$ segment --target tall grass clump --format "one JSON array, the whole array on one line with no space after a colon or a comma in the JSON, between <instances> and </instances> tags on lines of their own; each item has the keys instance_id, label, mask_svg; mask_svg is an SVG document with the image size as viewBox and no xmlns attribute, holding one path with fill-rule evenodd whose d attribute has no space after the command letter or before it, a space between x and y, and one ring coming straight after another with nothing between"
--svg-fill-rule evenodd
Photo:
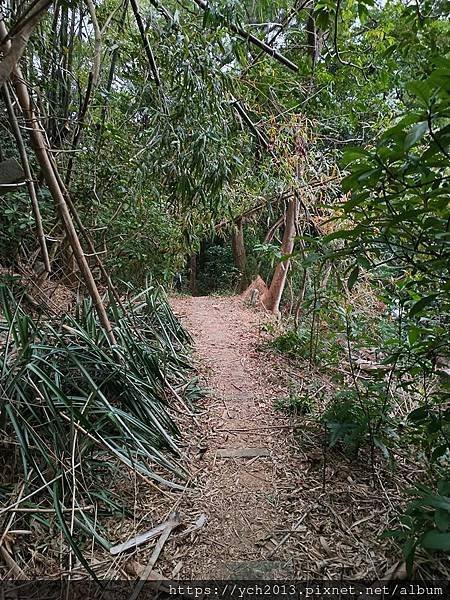
<instances>
[{"instance_id":1,"label":"tall grass clump","mask_svg":"<svg viewBox=\"0 0 450 600\"><path fill-rule=\"evenodd\" d=\"M20 486L21 507L52 507L58 528L62 531L76 556L86 566L78 535L84 532L107 549L110 543L101 536L101 527L83 507L101 502L104 510L117 508L116 493L108 488L118 467L133 471L157 485L179 490L186 474L178 445L179 430L170 412L172 400L189 402L190 381L189 366L183 350L189 338L173 314L161 290L152 287L128 299L120 306L110 300L108 309L117 343L112 346L99 323L91 302L86 300L80 302L74 314L55 319L29 316L6 287L0 287L0 401L3 447L0 452L3 472L9 472L0 489L6 508L13 506Z\"/></svg>"}]
</instances>

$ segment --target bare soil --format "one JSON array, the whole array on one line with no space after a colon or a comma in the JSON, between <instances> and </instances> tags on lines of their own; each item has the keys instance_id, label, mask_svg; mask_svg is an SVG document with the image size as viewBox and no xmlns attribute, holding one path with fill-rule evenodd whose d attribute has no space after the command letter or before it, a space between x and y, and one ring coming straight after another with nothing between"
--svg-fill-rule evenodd
<instances>
[{"instance_id":1,"label":"bare soil","mask_svg":"<svg viewBox=\"0 0 450 600\"><path fill-rule=\"evenodd\" d=\"M289 561L264 564L274 547L271 540L276 531L289 530L294 519L294 514L287 521L284 511L279 511L280 495L283 484L285 466L280 446L283 438L282 431L289 423L272 409L272 402L283 390L274 373L267 355L258 351L258 346L261 341L261 321L264 315L245 307L240 298L206 297L173 299L172 303L176 313L194 337L197 360L206 377L211 396L201 419L202 435L197 463L199 469L197 482L203 489L197 506L208 518L207 532L198 538L185 565L185 574L199 578L228 577L243 571L258 574L262 570L274 575L276 570L281 577L291 570ZM235 450L237 455L247 449L270 456L224 458L219 457L221 449Z\"/></svg>"}]
</instances>

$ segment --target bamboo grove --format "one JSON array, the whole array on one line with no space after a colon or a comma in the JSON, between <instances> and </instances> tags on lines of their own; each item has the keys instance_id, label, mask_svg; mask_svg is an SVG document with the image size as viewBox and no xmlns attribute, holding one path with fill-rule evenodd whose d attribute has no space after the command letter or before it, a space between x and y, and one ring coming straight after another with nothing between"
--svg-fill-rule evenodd
<instances>
[{"instance_id":1,"label":"bamboo grove","mask_svg":"<svg viewBox=\"0 0 450 600\"><path fill-rule=\"evenodd\" d=\"M241 293L255 280L264 310L277 316L282 328L274 336L272 350L326 373L333 385L315 419L325 444L355 457L365 452L372 470L379 459L394 466L398 450L422 465L417 481L405 482L406 501L394 526L384 533L397 545L411 574L418 551L440 558L450 550L449 249L450 70L448 4L440 1L308 0L3 0L0 5L0 145L1 389L2 467L13 471L0 490L6 501L1 516L17 501L17 486L28 508L54 509L55 521L71 549L70 557L90 570L83 544L87 535L106 550L110 545L84 506L99 505L101 520L126 509L108 484L125 469L160 490L182 491L190 477L179 414L192 416L200 390L188 358L189 335L175 318L164 294L176 280L186 294ZM61 299L48 293L61 283L68 293ZM361 377L361 360L370 353L369 367ZM54 524L40 518L39 527L48 532ZM309 407L296 397L301 412Z\"/></svg>"}]
</instances>

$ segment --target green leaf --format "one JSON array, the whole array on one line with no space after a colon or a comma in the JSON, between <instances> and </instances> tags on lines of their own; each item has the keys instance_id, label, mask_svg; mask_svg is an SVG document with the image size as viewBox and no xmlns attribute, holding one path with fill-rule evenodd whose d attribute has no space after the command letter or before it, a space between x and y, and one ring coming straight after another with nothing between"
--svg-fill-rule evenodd
<instances>
[{"instance_id":1,"label":"green leaf","mask_svg":"<svg viewBox=\"0 0 450 600\"><path fill-rule=\"evenodd\" d=\"M359 264L353 268L348 278L347 285L347 286L350 291L354 286L358 278L358 277L360 270Z\"/></svg>"},{"instance_id":2,"label":"green leaf","mask_svg":"<svg viewBox=\"0 0 450 600\"><path fill-rule=\"evenodd\" d=\"M407 84L407 88L411 94L417 97L421 101L422 105L428 106L428 104L432 94L432 88L429 83L430 82L424 81L412 81Z\"/></svg>"},{"instance_id":3,"label":"green leaf","mask_svg":"<svg viewBox=\"0 0 450 600\"><path fill-rule=\"evenodd\" d=\"M403 539L405 535L403 531L399 529L397 530L385 530L381 533L380 538L383 539L389 538L394 539Z\"/></svg>"},{"instance_id":4,"label":"green leaf","mask_svg":"<svg viewBox=\"0 0 450 600\"><path fill-rule=\"evenodd\" d=\"M344 152L343 157L340 164L344 167L354 161L370 155L368 151L360 148L354 147L356 148L349 148Z\"/></svg>"},{"instance_id":5,"label":"green leaf","mask_svg":"<svg viewBox=\"0 0 450 600\"><path fill-rule=\"evenodd\" d=\"M448 448L448 444L442 444L435 448L434 449L431 455L431 460L434 461L438 460L441 457L445 454ZM448 487L449 488L444 491L439 488L439 484L438 487L439 493L443 495L450 495L450 483L449 482ZM441 483L446 483L444 482L438 482Z\"/></svg>"},{"instance_id":6,"label":"green leaf","mask_svg":"<svg viewBox=\"0 0 450 600\"><path fill-rule=\"evenodd\" d=\"M377 167L378 168L374 168L366 170L359 175L357 179L360 182L365 182L369 180L375 176L376 175L380 174L381 170Z\"/></svg>"},{"instance_id":7,"label":"green leaf","mask_svg":"<svg viewBox=\"0 0 450 600\"><path fill-rule=\"evenodd\" d=\"M440 509L435 512L435 522L437 527L440 532L447 532L449 527L450 527L450 513L447 511Z\"/></svg>"},{"instance_id":8,"label":"green leaf","mask_svg":"<svg viewBox=\"0 0 450 600\"><path fill-rule=\"evenodd\" d=\"M409 317L412 317L423 311L423 309L433 302L437 296L437 294L433 294L422 298L414 304L410 310L409 315Z\"/></svg>"},{"instance_id":9,"label":"green leaf","mask_svg":"<svg viewBox=\"0 0 450 600\"><path fill-rule=\"evenodd\" d=\"M429 507L437 509L441 509L446 511L450 511L450 498L445 496L435 495L428 495L421 498L410 503L409 507L413 509L419 507Z\"/></svg>"},{"instance_id":10,"label":"green leaf","mask_svg":"<svg viewBox=\"0 0 450 600\"><path fill-rule=\"evenodd\" d=\"M413 326L408 329L408 342L410 346L414 346L414 345L420 337L422 332L422 330L418 327Z\"/></svg>"},{"instance_id":11,"label":"green leaf","mask_svg":"<svg viewBox=\"0 0 450 600\"><path fill-rule=\"evenodd\" d=\"M450 496L450 481L444 480L442 480L438 482L438 490L440 494L446 496Z\"/></svg>"},{"instance_id":12,"label":"green leaf","mask_svg":"<svg viewBox=\"0 0 450 600\"><path fill-rule=\"evenodd\" d=\"M74 553L81 563L95 580L98 581L97 575L92 569L83 554L80 547L73 537L65 521L62 509L61 508L61 504L62 491L59 479L54 482L52 491L53 503L56 517L62 530Z\"/></svg>"},{"instance_id":13,"label":"green leaf","mask_svg":"<svg viewBox=\"0 0 450 600\"><path fill-rule=\"evenodd\" d=\"M320 9L315 11L315 20L318 27L323 30L327 29L330 19L330 12L326 9L322 8Z\"/></svg>"},{"instance_id":14,"label":"green leaf","mask_svg":"<svg viewBox=\"0 0 450 600\"><path fill-rule=\"evenodd\" d=\"M430 410L428 406L422 406L410 412L407 418L412 421L420 421L425 419L429 416Z\"/></svg>"},{"instance_id":15,"label":"green leaf","mask_svg":"<svg viewBox=\"0 0 450 600\"><path fill-rule=\"evenodd\" d=\"M404 150L408 150L420 140L428 130L428 122L420 122L415 125L407 134L405 138L404 145Z\"/></svg>"},{"instance_id":16,"label":"green leaf","mask_svg":"<svg viewBox=\"0 0 450 600\"><path fill-rule=\"evenodd\" d=\"M411 536L405 543L403 547L403 553L405 558L408 575L412 577L414 558L416 550L417 542Z\"/></svg>"},{"instance_id":17,"label":"green leaf","mask_svg":"<svg viewBox=\"0 0 450 600\"><path fill-rule=\"evenodd\" d=\"M359 255L357 258L357 263L362 267L365 269L370 269L372 265L367 257L363 255Z\"/></svg>"},{"instance_id":18,"label":"green leaf","mask_svg":"<svg viewBox=\"0 0 450 600\"><path fill-rule=\"evenodd\" d=\"M323 243L325 244L336 239L350 239L356 237L357 233L354 229L349 230L345 230L341 229L343 230L339 230L327 235L323 238Z\"/></svg>"},{"instance_id":19,"label":"green leaf","mask_svg":"<svg viewBox=\"0 0 450 600\"><path fill-rule=\"evenodd\" d=\"M444 533L434 529L426 532L422 537L420 541L420 545L425 549L442 551L450 551L450 533Z\"/></svg>"},{"instance_id":20,"label":"green leaf","mask_svg":"<svg viewBox=\"0 0 450 600\"><path fill-rule=\"evenodd\" d=\"M369 17L369 12L367 8L364 4L360 3L358 5L358 14L359 20L363 23L367 22L367 21Z\"/></svg>"},{"instance_id":21,"label":"green leaf","mask_svg":"<svg viewBox=\"0 0 450 600\"><path fill-rule=\"evenodd\" d=\"M309 253L308 253L303 262L304 267L305 266L311 266L315 264L320 261L320 255L316 253L312 252L311 252Z\"/></svg>"},{"instance_id":22,"label":"green leaf","mask_svg":"<svg viewBox=\"0 0 450 600\"><path fill-rule=\"evenodd\" d=\"M426 113L422 111L417 113L410 113L402 118L394 125L388 129L381 135L380 140L381 142L385 142L387 140L398 140L403 139L404 133L405 128L410 126L420 121L423 121L426 117ZM386 148L380 144L379 147L379 152Z\"/></svg>"},{"instance_id":23,"label":"green leaf","mask_svg":"<svg viewBox=\"0 0 450 600\"><path fill-rule=\"evenodd\" d=\"M379 448L381 452L386 459L389 459L390 453L388 448L384 442L379 438L374 436L373 441L375 446Z\"/></svg>"}]
</instances>

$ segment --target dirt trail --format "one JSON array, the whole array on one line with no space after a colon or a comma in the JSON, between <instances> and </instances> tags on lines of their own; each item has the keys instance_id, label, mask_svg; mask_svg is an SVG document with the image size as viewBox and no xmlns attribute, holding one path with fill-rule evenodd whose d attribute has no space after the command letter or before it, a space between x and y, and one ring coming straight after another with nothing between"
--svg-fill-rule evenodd
<instances>
[{"instance_id":1,"label":"dirt trail","mask_svg":"<svg viewBox=\"0 0 450 600\"><path fill-rule=\"evenodd\" d=\"M290 572L289 561L280 560L283 547L274 556L277 543L271 540L279 529L286 531L290 526L280 505L280 496L286 465L283 454L286 421L273 411L273 400L282 392L277 376L265 355L256 349L260 341L260 322L264 315L246 308L240 298L198 297L173 299L172 303L176 313L193 336L200 368L207 369L206 377L211 396L207 401L201 423L203 438L199 448L198 466L202 492L198 502L208 518L208 532L199 538L193 548L185 574L196 577L287 576ZM223 449L234 450L257 449L269 456L222 458L219 452Z\"/></svg>"},{"instance_id":2,"label":"dirt trail","mask_svg":"<svg viewBox=\"0 0 450 600\"><path fill-rule=\"evenodd\" d=\"M193 480L178 506L184 520L191 523L201 514L207 515L208 524L180 545L175 542L174 552L167 556L179 579L241 579L312 578L328 580L378 578L399 558L391 542L379 536L392 522L395 506L399 502L402 477L379 465L380 488L374 489L366 455L359 460L348 459L339 452L324 451L323 436L314 419L306 415L289 418L274 408L274 400L301 393L313 384L326 388L327 381L320 373L258 348L264 340L263 326L268 318L263 312L246 307L240 297L187 297L172 299L173 309L193 336L195 345L194 357L211 394L201 402L203 412L188 439L186 450L192 459ZM222 458L219 451L224 449L238 451L247 448L264 450L267 455L248 458Z\"/></svg>"}]
</instances>

